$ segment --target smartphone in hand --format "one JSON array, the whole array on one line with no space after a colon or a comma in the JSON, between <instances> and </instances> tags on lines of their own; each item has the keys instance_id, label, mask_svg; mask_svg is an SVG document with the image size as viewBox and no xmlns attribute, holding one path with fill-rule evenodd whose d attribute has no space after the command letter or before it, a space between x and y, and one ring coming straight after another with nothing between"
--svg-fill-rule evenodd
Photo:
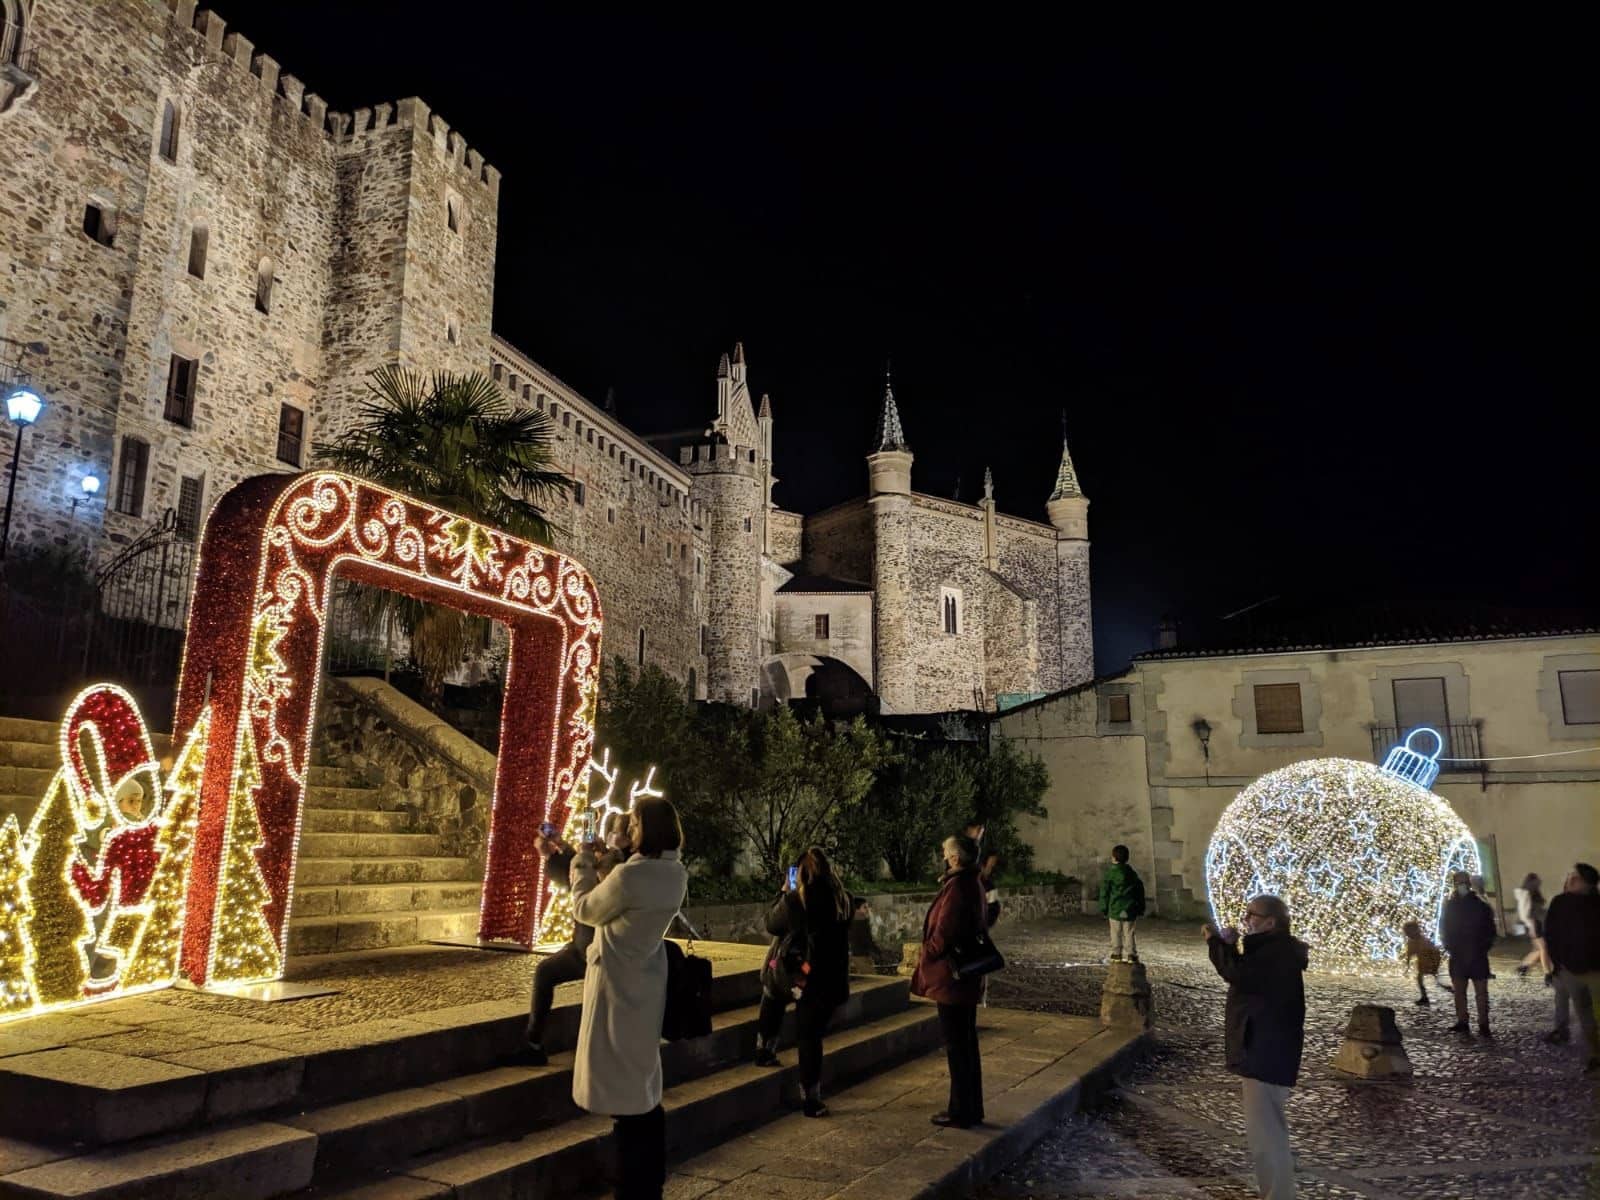
<instances>
[{"instance_id":1,"label":"smartphone in hand","mask_svg":"<svg viewBox=\"0 0 1600 1200\"><path fill-rule=\"evenodd\" d=\"M554 838L557 833L556 826L552 823L547 821L540 824L539 830L540 835L547 839Z\"/></svg>"},{"instance_id":2,"label":"smartphone in hand","mask_svg":"<svg viewBox=\"0 0 1600 1200\"><path fill-rule=\"evenodd\" d=\"M798 888L798 866L791 866L788 868L787 881L787 889L795 892Z\"/></svg>"}]
</instances>

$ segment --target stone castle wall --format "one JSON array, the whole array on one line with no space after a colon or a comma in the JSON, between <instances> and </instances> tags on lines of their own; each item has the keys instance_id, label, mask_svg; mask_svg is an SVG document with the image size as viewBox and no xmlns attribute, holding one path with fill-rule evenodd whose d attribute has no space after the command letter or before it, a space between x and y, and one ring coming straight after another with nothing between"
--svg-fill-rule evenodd
<instances>
[{"instance_id":1,"label":"stone castle wall","mask_svg":"<svg viewBox=\"0 0 1600 1200\"><path fill-rule=\"evenodd\" d=\"M803 556L803 537L804 517L800 514L780 509L771 509L768 515L769 541L769 557L776 563L784 565L799 564Z\"/></svg>"}]
</instances>

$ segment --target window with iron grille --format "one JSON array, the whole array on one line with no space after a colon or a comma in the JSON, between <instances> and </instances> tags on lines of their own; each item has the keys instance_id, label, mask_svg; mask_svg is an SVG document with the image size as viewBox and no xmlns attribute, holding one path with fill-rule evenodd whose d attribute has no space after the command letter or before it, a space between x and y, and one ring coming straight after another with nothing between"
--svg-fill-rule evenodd
<instances>
[{"instance_id":1,"label":"window with iron grille","mask_svg":"<svg viewBox=\"0 0 1600 1200\"><path fill-rule=\"evenodd\" d=\"M148 460L149 445L140 439L129 436L122 439L115 507L118 512L135 517L142 516Z\"/></svg>"},{"instance_id":2,"label":"window with iron grille","mask_svg":"<svg viewBox=\"0 0 1600 1200\"><path fill-rule=\"evenodd\" d=\"M1107 705L1107 723L1131 723L1131 697L1126 694L1113 694L1106 697Z\"/></svg>"},{"instance_id":3,"label":"window with iron grille","mask_svg":"<svg viewBox=\"0 0 1600 1200\"><path fill-rule=\"evenodd\" d=\"M181 538L190 541L195 541L199 533L201 514L202 479L193 477L181 477L175 517L176 534Z\"/></svg>"},{"instance_id":4,"label":"window with iron grille","mask_svg":"<svg viewBox=\"0 0 1600 1200\"><path fill-rule=\"evenodd\" d=\"M198 361L173 354L170 359L164 413L166 420L188 427L192 427L198 370Z\"/></svg>"},{"instance_id":5,"label":"window with iron grille","mask_svg":"<svg viewBox=\"0 0 1600 1200\"><path fill-rule=\"evenodd\" d=\"M830 627L829 614L814 614L814 637L818 640L827 640L830 636Z\"/></svg>"},{"instance_id":6,"label":"window with iron grille","mask_svg":"<svg viewBox=\"0 0 1600 1200\"><path fill-rule=\"evenodd\" d=\"M1564 723L1568 725L1600 724L1600 670L1560 670L1558 674Z\"/></svg>"},{"instance_id":7,"label":"window with iron grille","mask_svg":"<svg viewBox=\"0 0 1600 1200\"><path fill-rule=\"evenodd\" d=\"M1256 732L1260 734L1283 734L1304 732L1300 687L1298 683L1256 684L1253 689L1256 717Z\"/></svg>"},{"instance_id":8,"label":"window with iron grille","mask_svg":"<svg viewBox=\"0 0 1600 1200\"><path fill-rule=\"evenodd\" d=\"M285 404L280 406L280 417L277 442L277 457L279 461L298 467L302 465L305 415L303 411L293 406Z\"/></svg>"}]
</instances>

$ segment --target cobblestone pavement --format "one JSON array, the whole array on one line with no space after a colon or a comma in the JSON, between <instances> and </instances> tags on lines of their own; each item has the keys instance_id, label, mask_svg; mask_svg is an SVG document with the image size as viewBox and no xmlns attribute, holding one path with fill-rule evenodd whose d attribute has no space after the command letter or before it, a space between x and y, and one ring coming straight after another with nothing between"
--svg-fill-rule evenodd
<instances>
[{"instance_id":1,"label":"cobblestone pavement","mask_svg":"<svg viewBox=\"0 0 1600 1200\"><path fill-rule=\"evenodd\" d=\"M1577 1048L1545 1046L1537 1037L1551 1026L1552 995L1537 975L1518 979L1514 965L1526 943L1508 942L1492 963L1497 978L1490 983L1493 1041L1451 1034L1451 997L1438 992L1431 1008L1414 1007L1415 991L1397 967L1359 976L1309 973L1305 1065L1288 1109L1301 1197L1323 1200L1363 1197L1379 1200L1548 1200L1600 1196L1600 1083L1583 1079ZM1138 928L1140 953L1151 978L1157 1026L1155 1049L1115 1091L1067 1121L980 1192L985 1199L1135 1197L1141 1200L1246 1200L1257 1195L1243 1136L1237 1081L1222 1069L1224 985L1206 959L1197 923L1144 922ZM990 1003L1068 1013L1097 1013L1106 947L1104 922L1072 918L996 929L1010 965L992 983ZM1360 1002L1394 1006L1416 1076L1409 1083L1356 1081L1329 1068L1351 1008Z\"/></svg>"}]
</instances>

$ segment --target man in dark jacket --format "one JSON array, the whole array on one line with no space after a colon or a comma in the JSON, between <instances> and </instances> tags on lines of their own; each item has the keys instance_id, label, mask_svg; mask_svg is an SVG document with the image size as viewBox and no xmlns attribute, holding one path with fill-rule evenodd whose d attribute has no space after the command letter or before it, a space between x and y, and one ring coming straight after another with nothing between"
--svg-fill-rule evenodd
<instances>
[{"instance_id":1,"label":"man in dark jacket","mask_svg":"<svg viewBox=\"0 0 1600 1200\"><path fill-rule=\"evenodd\" d=\"M1546 950L1555 969L1556 1007L1556 1026L1543 1040L1561 1044L1569 1039L1569 1011L1575 1009L1587 1050L1586 1070L1588 1074L1600 1073L1600 1034L1593 1005L1600 988L1600 871L1588 863L1577 863L1567 879L1563 893L1551 899L1545 922Z\"/></svg>"},{"instance_id":2,"label":"man in dark jacket","mask_svg":"<svg viewBox=\"0 0 1600 1200\"><path fill-rule=\"evenodd\" d=\"M1449 958L1449 973L1453 987L1456 1021L1451 1032L1469 1033L1466 993L1469 980L1476 996L1479 1036L1490 1037L1488 987L1489 971L1488 952L1496 936L1494 916L1488 904L1471 890L1471 877L1465 872L1455 872L1452 895L1445 901L1440 923L1440 941Z\"/></svg>"},{"instance_id":3,"label":"man in dark jacket","mask_svg":"<svg viewBox=\"0 0 1600 1200\"><path fill-rule=\"evenodd\" d=\"M1130 864L1128 847L1120 844L1112 847L1111 864L1106 868L1099 891L1100 912L1108 919L1110 932L1110 953L1108 961L1138 962L1134 928L1137 919L1144 914L1145 894L1142 880Z\"/></svg>"},{"instance_id":4,"label":"man in dark jacket","mask_svg":"<svg viewBox=\"0 0 1600 1200\"><path fill-rule=\"evenodd\" d=\"M1305 1015L1303 975L1308 963L1308 946L1291 936L1289 909L1279 897L1264 894L1249 900L1243 919L1243 938L1231 927L1219 930L1209 923L1203 927L1211 962L1229 986L1226 1001L1226 1067L1241 1076L1246 1130L1261 1196L1268 1200L1288 1200L1295 1194L1294 1166L1285 1117L1286 1101L1298 1075L1303 1047Z\"/></svg>"}]
</instances>

